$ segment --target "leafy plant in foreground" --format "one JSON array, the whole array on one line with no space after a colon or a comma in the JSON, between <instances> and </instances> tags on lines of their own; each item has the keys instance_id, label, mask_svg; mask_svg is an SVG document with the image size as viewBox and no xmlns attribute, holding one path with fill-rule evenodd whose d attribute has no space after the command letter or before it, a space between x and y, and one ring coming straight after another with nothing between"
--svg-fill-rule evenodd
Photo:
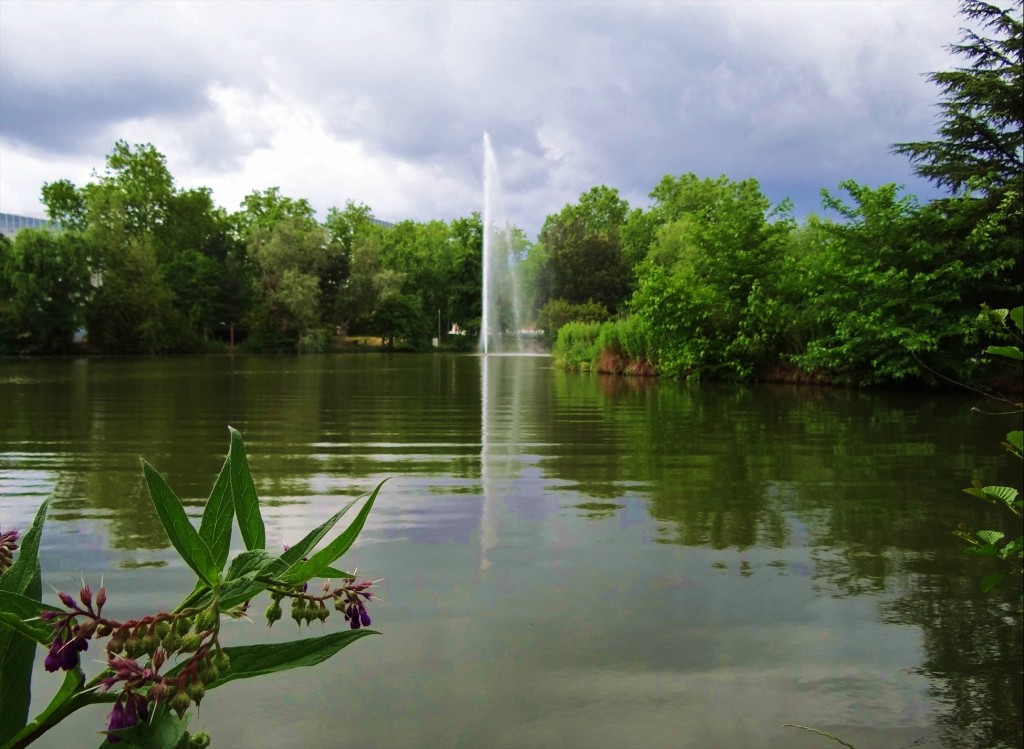
<instances>
[{"instance_id":1,"label":"leafy plant in foreground","mask_svg":"<svg viewBox=\"0 0 1024 749\"><path fill-rule=\"evenodd\" d=\"M962 524L953 534L970 544L965 552L979 556L995 558L1003 564L1002 568L984 578L982 588L987 592L1009 575L1021 575L1024 567L1024 535L1009 539L1005 533L995 530L981 530L970 533ZM986 353L1024 362L1024 307L1018 307L1012 310L993 310L992 314L1007 328L1014 340L1014 345L989 346ZM972 487L964 490L968 494L1006 509L1017 518L1018 528L1024 504L1017 488L1004 486L985 486L976 480ZM1004 448L1019 459L1024 459L1024 431L1011 431L1003 444ZM1013 332L1007 323L1008 318L1016 327L1018 332ZM1024 404L1016 403L1017 409L1024 408ZM1022 609L1024 609L1024 596L1022 596Z\"/></svg>"},{"instance_id":2,"label":"leafy plant in foreground","mask_svg":"<svg viewBox=\"0 0 1024 749\"><path fill-rule=\"evenodd\" d=\"M234 680L320 663L359 638L373 633L366 606L374 597L371 581L357 581L353 575L331 566L350 548L361 530L383 482L371 492L350 526L317 551L316 546L359 499L352 501L277 557L266 551L265 530L241 435L232 428L229 452L206 505L198 531L189 520L179 499L152 466L142 461L149 492L168 539L198 579L194 590L175 609L120 622L103 615L108 592L102 587L95 593L84 583L76 599L67 593L57 593L63 608L42 603L38 550L49 499L43 502L32 525L21 539L15 531L0 533L0 720L0 749L25 747L65 718L86 705L112 704L104 747L123 742L141 749L170 749L207 746L209 736L186 731L191 705L199 705L207 691ZM330 604L344 615L349 630L281 644L225 647L221 641L221 616L243 616L251 600L266 590L272 601L265 613L269 626L282 617L281 601L291 599L291 617L299 624L328 619ZM64 682L48 706L28 723L32 668L36 645L49 649L43 665L49 672L66 671ZM104 670L87 680L79 654L106 638ZM234 518L247 548L228 563ZM318 592L310 592L310 580L324 578Z\"/></svg>"}]
</instances>

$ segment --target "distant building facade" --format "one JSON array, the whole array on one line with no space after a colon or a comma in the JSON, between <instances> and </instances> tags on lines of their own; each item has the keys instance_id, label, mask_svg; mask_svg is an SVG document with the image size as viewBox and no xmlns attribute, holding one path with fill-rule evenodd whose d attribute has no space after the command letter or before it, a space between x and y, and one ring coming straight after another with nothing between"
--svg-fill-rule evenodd
<instances>
[{"instance_id":1,"label":"distant building facade","mask_svg":"<svg viewBox=\"0 0 1024 749\"><path fill-rule=\"evenodd\" d=\"M47 219L38 218L5 213L0 213L0 234L12 239L16 233L23 229L46 229L54 231L60 231L60 225Z\"/></svg>"}]
</instances>

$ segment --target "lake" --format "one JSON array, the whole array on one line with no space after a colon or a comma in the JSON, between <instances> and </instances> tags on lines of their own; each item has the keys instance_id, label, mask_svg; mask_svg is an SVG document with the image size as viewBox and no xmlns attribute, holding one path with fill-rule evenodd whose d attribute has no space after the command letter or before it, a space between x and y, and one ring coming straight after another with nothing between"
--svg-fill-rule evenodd
<instances>
[{"instance_id":1,"label":"lake","mask_svg":"<svg viewBox=\"0 0 1024 749\"><path fill-rule=\"evenodd\" d=\"M834 744L783 722L827 730L860 748L1022 746L1020 585L979 592L992 562L965 556L953 528L1006 528L1004 515L960 491L974 479L1018 486L1022 471L998 444L1021 417L980 414L1008 409L970 393L870 391L784 386L693 385L560 372L546 356L355 355L0 361L0 526L25 528L45 495L55 495L41 547L46 601L58 602L48 586L75 593L83 576L95 591L105 581L111 616L130 617L172 607L191 589L190 572L169 548L143 484L140 455L166 476L196 522L228 448L228 424L242 431L263 506L270 549L295 541L341 506L389 476L360 539L340 565L380 581L382 599L369 610L380 636L365 638L319 667L232 683L209 693L190 727L211 731L214 747L673 747L808 747ZM262 619L265 597L250 607L255 623L231 620L223 629L226 644L280 642L345 626L339 615L300 630L287 616L269 630ZM107 709L82 712L42 738L41 747L96 747ZM34 714L61 680L44 672L38 651Z\"/></svg>"}]
</instances>

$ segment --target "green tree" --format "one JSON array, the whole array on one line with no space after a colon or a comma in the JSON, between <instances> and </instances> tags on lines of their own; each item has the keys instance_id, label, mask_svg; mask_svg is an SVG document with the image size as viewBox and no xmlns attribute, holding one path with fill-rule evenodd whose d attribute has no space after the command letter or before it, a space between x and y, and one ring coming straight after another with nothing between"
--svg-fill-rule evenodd
<instances>
[{"instance_id":1,"label":"green tree","mask_svg":"<svg viewBox=\"0 0 1024 749\"><path fill-rule=\"evenodd\" d=\"M91 287L86 245L79 234L26 229L17 233L12 242L4 238L0 245L0 354L33 354L70 353L74 347L74 336L83 324L85 307Z\"/></svg>"},{"instance_id":2,"label":"green tree","mask_svg":"<svg viewBox=\"0 0 1024 749\"><path fill-rule=\"evenodd\" d=\"M81 189L64 179L44 185L42 192L49 216L85 242L88 264L98 285L86 311L89 345L93 350L121 353L147 353L196 349L212 333L226 304L220 303L222 265L232 242L231 229L223 212L214 207L209 189L177 190L163 155L148 143L132 147L120 140L106 159L105 171Z\"/></svg>"},{"instance_id":3,"label":"green tree","mask_svg":"<svg viewBox=\"0 0 1024 749\"><path fill-rule=\"evenodd\" d=\"M976 24L980 31L965 30L961 43L950 45L951 51L967 59L970 67L932 73L929 78L942 89L941 122L936 140L900 143L893 146L893 151L909 156L919 174L944 187L967 194L980 193L997 205L1011 191L1019 199L1024 193L1024 26L1020 14L1023 2L1016 0L1007 8L978 0L962 0L961 14Z\"/></svg>"},{"instance_id":4,"label":"green tree","mask_svg":"<svg viewBox=\"0 0 1024 749\"><path fill-rule=\"evenodd\" d=\"M562 299L572 304L580 304L593 301L612 311L618 310L625 302L631 289L632 269L624 257L622 249L621 230L629 210L628 203L618 195L617 190L601 185L583 193L576 204L568 204L558 213L547 217L537 240L543 245L547 260L547 278L539 267L531 271L538 282L533 289L535 293L550 284L549 296L535 299L535 303L541 306L550 299Z\"/></svg>"},{"instance_id":5,"label":"green tree","mask_svg":"<svg viewBox=\"0 0 1024 749\"><path fill-rule=\"evenodd\" d=\"M838 212L844 221L818 223L815 236L817 245L801 257L800 292L815 304L805 306L809 334L805 351L794 357L802 369L827 376L831 380L865 385L921 377L925 374L917 360L929 352L958 345L969 331L957 311L959 296L970 281L976 281L977 269L950 258L949 242L933 235L929 225L937 221L933 209L921 208L912 196L899 196L899 188L892 184L873 189L847 181L841 185L853 200L852 206L823 190L825 207Z\"/></svg>"},{"instance_id":6,"label":"green tree","mask_svg":"<svg viewBox=\"0 0 1024 749\"><path fill-rule=\"evenodd\" d=\"M643 263L637 268L638 286L631 303L634 313L645 322L661 372L674 376L699 376L749 378L776 363L778 321L773 309L784 248L793 226L787 201L773 208L755 180L701 179L691 173L675 178L667 175L650 194L655 202L649 213L658 224L653 242Z\"/></svg>"},{"instance_id":7,"label":"green tree","mask_svg":"<svg viewBox=\"0 0 1024 749\"><path fill-rule=\"evenodd\" d=\"M1005 308L1018 306L1021 297L1024 254L1024 23L1021 13L1024 2L1016 0L1003 7L978 0L963 0L960 13L978 30L964 30L962 41L949 48L969 62L968 67L933 73L930 79L941 87L940 115L941 123L935 140L895 144L893 151L909 156L919 174L956 193L953 197L936 201L937 217L943 225L943 240L954 241L955 254L967 265L997 263L1002 267L995 274L984 274L984 281L966 290L964 301L976 311L983 303Z\"/></svg>"},{"instance_id":8,"label":"green tree","mask_svg":"<svg viewBox=\"0 0 1024 749\"><path fill-rule=\"evenodd\" d=\"M255 227L249 238L249 253L259 270L260 280L260 298L254 309L252 326L256 346L273 350L321 350L326 347L329 334L321 319L320 271L325 258L324 249L330 241L328 233L311 218L291 215L270 226L262 224Z\"/></svg>"}]
</instances>

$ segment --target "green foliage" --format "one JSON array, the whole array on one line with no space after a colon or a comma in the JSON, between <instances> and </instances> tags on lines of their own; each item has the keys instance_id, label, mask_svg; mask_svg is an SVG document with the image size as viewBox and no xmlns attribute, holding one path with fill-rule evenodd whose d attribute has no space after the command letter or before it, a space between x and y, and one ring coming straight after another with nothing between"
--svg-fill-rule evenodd
<instances>
[{"instance_id":1,"label":"green foliage","mask_svg":"<svg viewBox=\"0 0 1024 749\"><path fill-rule=\"evenodd\" d=\"M555 360L559 365L568 369L585 370L591 369L600 352L599 343L599 336L602 327L600 323L568 322L560 327L552 353Z\"/></svg>"},{"instance_id":2,"label":"green foliage","mask_svg":"<svg viewBox=\"0 0 1024 749\"><path fill-rule=\"evenodd\" d=\"M36 643L21 631L10 624L5 617L0 623L0 715L4 716L0 724L0 746L6 747L26 724L30 703L30 691L33 661ZM23 597L36 602L41 601L41 569L38 559L39 544L46 512L49 504L48 498L41 505L29 530L23 536L18 556L10 567L0 575L0 592Z\"/></svg>"},{"instance_id":3,"label":"green foliage","mask_svg":"<svg viewBox=\"0 0 1024 749\"><path fill-rule=\"evenodd\" d=\"M842 223L819 224L820 244L800 260L802 292L815 300L807 326L810 334L804 351L793 358L803 370L826 374L832 381L867 384L918 377L922 374L917 356L965 339L971 327L958 317L947 314L949 305L956 304L964 282L973 272L949 256L948 248L930 239L927 224L936 218L931 212L923 212L912 197L898 197L898 187L890 184L874 190L848 181L842 186L856 202L852 208L823 190L826 207L836 211L846 220Z\"/></svg>"},{"instance_id":4,"label":"green foliage","mask_svg":"<svg viewBox=\"0 0 1024 749\"><path fill-rule=\"evenodd\" d=\"M538 240L543 246L543 254L534 259L530 271L532 294L535 304L542 305L551 299L562 299L572 304L598 303L613 312L623 305L631 289L632 276L631 267L624 257L620 232L628 213L628 203L619 196L617 190L600 185L582 194L577 204L566 205L559 213L547 216Z\"/></svg>"},{"instance_id":5,"label":"green foliage","mask_svg":"<svg viewBox=\"0 0 1024 749\"><path fill-rule=\"evenodd\" d=\"M775 297L769 287L779 278L785 244L793 227L787 203L773 208L754 179L736 183L724 177L702 180L690 173L676 178L667 175L651 194L656 202L651 210L655 238L637 272L639 284L630 304L634 314L646 323L661 371L669 376L748 378L773 364L771 356L776 347L772 331L761 324L764 318L748 314L752 305L766 306L762 296Z\"/></svg>"},{"instance_id":6,"label":"green foliage","mask_svg":"<svg viewBox=\"0 0 1024 749\"><path fill-rule=\"evenodd\" d=\"M48 230L22 230L16 234L13 242L3 241L0 245L0 354L69 353L75 349L74 336L84 323L84 313L91 289L87 247L80 235L56 233Z\"/></svg>"},{"instance_id":7,"label":"green foliage","mask_svg":"<svg viewBox=\"0 0 1024 749\"><path fill-rule=\"evenodd\" d=\"M983 590L987 592L1010 575L1020 576L1024 570L1024 535L1013 537L999 530L982 530L971 532L962 525L953 533L970 545L965 551L976 556L992 558L1000 562L1001 568L985 577L982 583ZM986 486L976 480L972 487L964 490L965 493L1004 509L1014 518L1014 530L1019 533L1024 504L1018 488L1003 486ZM1024 306L1011 310L994 310L993 315L1003 323L1014 340L1014 346L991 346L986 350L990 354L1017 360L1024 359ZM1024 460L1024 432L1011 430L1003 444L1004 448L1019 460ZM1007 320L1012 322L1017 331L1010 329ZM1024 409L1024 404L1016 403L1017 409ZM1024 611L1024 597L1021 598L1021 610Z\"/></svg>"},{"instance_id":8,"label":"green foliage","mask_svg":"<svg viewBox=\"0 0 1024 749\"><path fill-rule=\"evenodd\" d=\"M654 374L657 358L651 342L650 330L643 318L633 317L605 322L601 325L597 341L599 371L620 374Z\"/></svg>"},{"instance_id":9,"label":"green foliage","mask_svg":"<svg viewBox=\"0 0 1024 749\"><path fill-rule=\"evenodd\" d=\"M574 304L562 299L551 299L537 312L537 324L544 332L545 339L550 343L555 342L558 338L561 328L568 323L573 322L594 323L606 321L609 316L607 309L598 303L591 301L580 304Z\"/></svg>"},{"instance_id":10,"label":"green foliage","mask_svg":"<svg viewBox=\"0 0 1024 749\"><path fill-rule=\"evenodd\" d=\"M896 144L893 151L909 156L916 166L917 173L956 191L981 192L996 204L1009 192L1024 196L1024 55L1024 23L1020 15L1022 3L1016 0L1007 8L979 0L963 0L960 11L978 30L965 30L962 42L950 46L951 51L965 58L970 63L969 67L934 73L929 78L942 89L941 122L937 140Z\"/></svg>"},{"instance_id":11,"label":"green foliage","mask_svg":"<svg viewBox=\"0 0 1024 749\"><path fill-rule=\"evenodd\" d=\"M106 618L102 611L107 595L103 587L95 595L84 585L78 601L64 593L59 594L66 610L43 604L38 556L39 541L49 501L43 502L13 564L0 575L0 714L0 748L24 747L83 706L113 703L108 734L141 749L175 749L187 734L187 711L209 691L229 682L319 664L356 640L375 632L366 629L370 582L356 583L354 576L332 566L356 541L382 485L369 494L352 523L319 550L315 548L358 501L354 500L279 556L268 553L260 505L240 434L232 428L229 454L209 496L198 530L193 526L177 496L157 471L143 460L143 470L155 509L170 542L197 577L196 588L177 608L122 623ZM331 601L349 622L351 630L279 644L224 647L220 641L220 617L241 615L253 598L267 591L278 614L267 617L270 623L280 616L280 600L290 598L295 621L325 620L329 613L324 601ZM32 722L27 722L35 646L48 647L47 671L66 670L68 675L52 701ZM108 637L105 668L87 682L75 645L81 640L97 640ZM238 524L246 549L228 564L233 519ZM323 594L307 593L307 583L314 578L341 579L340 585L323 584ZM146 721L135 719L143 711L151 717Z\"/></svg>"}]
</instances>

